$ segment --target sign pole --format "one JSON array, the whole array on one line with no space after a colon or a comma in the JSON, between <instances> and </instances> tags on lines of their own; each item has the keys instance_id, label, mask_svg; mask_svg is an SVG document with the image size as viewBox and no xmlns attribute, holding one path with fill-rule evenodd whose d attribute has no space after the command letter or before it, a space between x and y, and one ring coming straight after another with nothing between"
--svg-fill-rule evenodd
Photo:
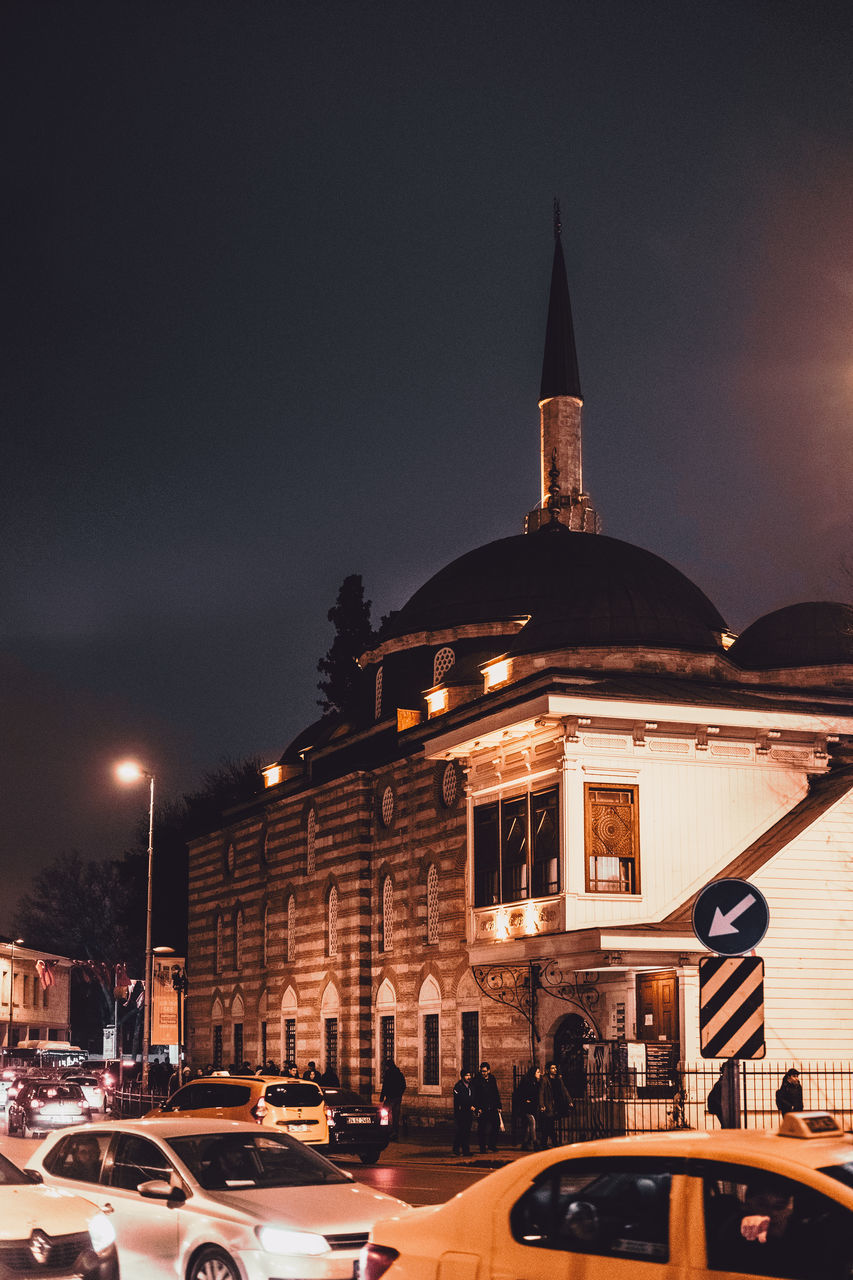
<instances>
[{"instance_id":1,"label":"sign pole","mask_svg":"<svg viewBox=\"0 0 853 1280\"><path fill-rule=\"evenodd\" d=\"M741 1103L739 1059L734 1057L726 1060L723 1068L722 1079L722 1127L727 1128L741 1128Z\"/></svg>"}]
</instances>

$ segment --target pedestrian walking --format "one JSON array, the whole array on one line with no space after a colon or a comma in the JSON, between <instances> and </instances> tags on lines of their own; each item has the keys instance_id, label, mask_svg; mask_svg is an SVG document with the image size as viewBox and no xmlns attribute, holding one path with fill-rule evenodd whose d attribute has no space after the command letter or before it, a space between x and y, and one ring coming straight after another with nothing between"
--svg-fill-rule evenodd
<instances>
[{"instance_id":1,"label":"pedestrian walking","mask_svg":"<svg viewBox=\"0 0 853 1280\"><path fill-rule=\"evenodd\" d=\"M775 1095L776 1104L782 1116L792 1111L803 1111L803 1096L802 1087L799 1080L799 1072L795 1067L785 1071L782 1082Z\"/></svg>"},{"instance_id":2,"label":"pedestrian walking","mask_svg":"<svg viewBox=\"0 0 853 1280\"><path fill-rule=\"evenodd\" d=\"M527 1151L539 1149L543 1125L544 1107L543 1090L551 1091L544 1080L542 1070L538 1064L534 1064L523 1077L519 1087L517 1102L522 1121L522 1149Z\"/></svg>"},{"instance_id":3,"label":"pedestrian walking","mask_svg":"<svg viewBox=\"0 0 853 1280\"><path fill-rule=\"evenodd\" d=\"M394 1141L399 1139L399 1131L402 1103L402 1099L406 1089L406 1080L403 1073L396 1064L392 1058L386 1062L381 1085L380 1102L388 1106L391 1113L391 1127L390 1140Z\"/></svg>"},{"instance_id":4,"label":"pedestrian walking","mask_svg":"<svg viewBox=\"0 0 853 1280\"><path fill-rule=\"evenodd\" d=\"M471 1086L472 1074L471 1069L463 1069L453 1089L454 1124L453 1147L454 1155L470 1156L470 1138L475 1112L474 1103Z\"/></svg>"},{"instance_id":5,"label":"pedestrian walking","mask_svg":"<svg viewBox=\"0 0 853 1280\"><path fill-rule=\"evenodd\" d=\"M541 1121L540 1144L545 1147L558 1145L559 1139L557 1129L560 1121L567 1116L573 1106L573 1102L560 1075L555 1062L549 1062L546 1067L542 1093L546 1095L547 1101L540 1111Z\"/></svg>"},{"instance_id":6,"label":"pedestrian walking","mask_svg":"<svg viewBox=\"0 0 853 1280\"><path fill-rule=\"evenodd\" d=\"M491 1151L497 1151L497 1140L501 1125L501 1099L497 1081L491 1073L490 1063L484 1060L480 1065L479 1072L472 1080L472 1091L477 1120L477 1129L480 1152L485 1152L487 1148Z\"/></svg>"}]
</instances>

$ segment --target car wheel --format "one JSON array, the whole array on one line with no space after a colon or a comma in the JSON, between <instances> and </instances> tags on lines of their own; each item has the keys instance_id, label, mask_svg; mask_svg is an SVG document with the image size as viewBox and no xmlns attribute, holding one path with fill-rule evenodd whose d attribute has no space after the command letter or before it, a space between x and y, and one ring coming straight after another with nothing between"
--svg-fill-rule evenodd
<instances>
[{"instance_id":1,"label":"car wheel","mask_svg":"<svg viewBox=\"0 0 853 1280\"><path fill-rule=\"evenodd\" d=\"M15 1125L10 1114L7 1118L7 1132L8 1136L13 1136L15 1133Z\"/></svg>"},{"instance_id":2,"label":"car wheel","mask_svg":"<svg viewBox=\"0 0 853 1280\"><path fill-rule=\"evenodd\" d=\"M195 1257L187 1275L187 1280L241 1280L239 1269L227 1253L217 1247L205 1246Z\"/></svg>"},{"instance_id":3,"label":"car wheel","mask_svg":"<svg viewBox=\"0 0 853 1280\"><path fill-rule=\"evenodd\" d=\"M377 1163L381 1153L379 1149L360 1150L359 1155L361 1162L367 1165Z\"/></svg>"}]
</instances>

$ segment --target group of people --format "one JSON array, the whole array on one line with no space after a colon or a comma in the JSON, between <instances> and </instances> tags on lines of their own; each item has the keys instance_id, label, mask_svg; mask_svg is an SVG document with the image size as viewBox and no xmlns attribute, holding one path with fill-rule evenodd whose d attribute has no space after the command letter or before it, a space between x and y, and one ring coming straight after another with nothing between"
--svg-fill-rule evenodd
<instances>
[{"instance_id":1,"label":"group of people","mask_svg":"<svg viewBox=\"0 0 853 1280\"><path fill-rule=\"evenodd\" d=\"M574 1102L565 1085L556 1063L552 1061L547 1063L544 1070L536 1063L523 1077L514 1095L514 1111L520 1117L522 1126L522 1150L539 1150L558 1145L557 1125L574 1107Z\"/></svg>"},{"instance_id":2,"label":"group of people","mask_svg":"<svg viewBox=\"0 0 853 1280\"><path fill-rule=\"evenodd\" d=\"M270 1058L265 1062L253 1066L247 1059L240 1063L230 1063L227 1069L230 1075L272 1075L311 1080L328 1087L340 1087L340 1080L335 1070L330 1066L321 1073L314 1060L309 1061L305 1070L301 1074L295 1061L287 1061L280 1067ZM207 1077L218 1069L211 1063L198 1067L193 1071L187 1064L181 1068L171 1065L168 1060L155 1057L150 1063L148 1078L150 1092L170 1096L182 1085L195 1078Z\"/></svg>"},{"instance_id":3,"label":"group of people","mask_svg":"<svg viewBox=\"0 0 853 1280\"><path fill-rule=\"evenodd\" d=\"M504 1130L499 1089L488 1061L482 1061L476 1077L469 1068L463 1068L453 1090L454 1126L453 1149L455 1155L470 1155L471 1134L476 1120L480 1152L497 1151L498 1133Z\"/></svg>"}]
</instances>

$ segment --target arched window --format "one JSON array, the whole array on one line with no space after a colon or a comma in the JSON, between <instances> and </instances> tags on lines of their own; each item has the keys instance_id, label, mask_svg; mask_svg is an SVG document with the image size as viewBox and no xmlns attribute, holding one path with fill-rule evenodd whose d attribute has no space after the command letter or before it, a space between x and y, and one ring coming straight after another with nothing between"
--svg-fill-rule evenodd
<instances>
[{"instance_id":1,"label":"arched window","mask_svg":"<svg viewBox=\"0 0 853 1280\"><path fill-rule=\"evenodd\" d=\"M263 911L262 930L262 965L265 966L269 963L270 953L270 921L271 913L269 904L265 904Z\"/></svg>"},{"instance_id":2,"label":"arched window","mask_svg":"<svg viewBox=\"0 0 853 1280\"><path fill-rule=\"evenodd\" d=\"M296 934L296 907L294 895L290 895L287 906L286 941L286 957L288 962L292 962L295 956Z\"/></svg>"},{"instance_id":3,"label":"arched window","mask_svg":"<svg viewBox=\"0 0 853 1280\"><path fill-rule=\"evenodd\" d=\"M328 956L333 957L337 956L338 950L338 894L336 886L331 887L328 898L328 923L327 927L328 937Z\"/></svg>"},{"instance_id":4,"label":"arched window","mask_svg":"<svg viewBox=\"0 0 853 1280\"><path fill-rule=\"evenodd\" d=\"M455 662L455 654L452 648L446 646L439 649L434 656L433 673L433 684L437 685L441 683L444 677L450 670L453 666Z\"/></svg>"},{"instance_id":5,"label":"arched window","mask_svg":"<svg viewBox=\"0 0 853 1280\"><path fill-rule=\"evenodd\" d=\"M427 875L427 943L437 943L439 939L439 910L438 873L435 864L430 864Z\"/></svg>"},{"instance_id":6,"label":"arched window","mask_svg":"<svg viewBox=\"0 0 853 1280\"><path fill-rule=\"evenodd\" d=\"M223 920L221 915L218 915L216 920L215 937L214 964L214 972L218 974L222 972L223 954Z\"/></svg>"},{"instance_id":7,"label":"arched window","mask_svg":"<svg viewBox=\"0 0 853 1280\"><path fill-rule=\"evenodd\" d=\"M375 680L375 698L374 717L377 721L381 717L382 707L383 666L381 664L377 669Z\"/></svg>"},{"instance_id":8,"label":"arched window","mask_svg":"<svg viewBox=\"0 0 853 1280\"><path fill-rule=\"evenodd\" d=\"M244 954L244 920L242 908L238 908L235 915L234 924L234 959L235 967L239 970L242 966Z\"/></svg>"},{"instance_id":9,"label":"arched window","mask_svg":"<svg viewBox=\"0 0 853 1280\"><path fill-rule=\"evenodd\" d=\"M317 822L316 812L313 806L308 815L307 824L306 847L306 866L307 874L312 875L315 870L315 865Z\"/></svg>"},{"instance_id":10,"label":"arched window","mask_svg":"<svg viewBox=\"0 0 853 1280\"><path fill-rule=\"evenodd\" d=\"M393 949L394 922L394 903L392 882L390 876L385 878L383 886L382 903L382 947L385 952Z\"/></svg>"},{"instance_id":11,"label":"arched window","mask_svg":"<svg viewBox=\"0 0 853 1280\"><path fill-rule=\"evenodd\" d=\"M440 990L436 981L432 976L427 976L421 987L418 1000L420 1055L420 1086L430 1092L437 1092L440 1087L440 1024L441 1002Z\"/></svg>"}]
</instances>

